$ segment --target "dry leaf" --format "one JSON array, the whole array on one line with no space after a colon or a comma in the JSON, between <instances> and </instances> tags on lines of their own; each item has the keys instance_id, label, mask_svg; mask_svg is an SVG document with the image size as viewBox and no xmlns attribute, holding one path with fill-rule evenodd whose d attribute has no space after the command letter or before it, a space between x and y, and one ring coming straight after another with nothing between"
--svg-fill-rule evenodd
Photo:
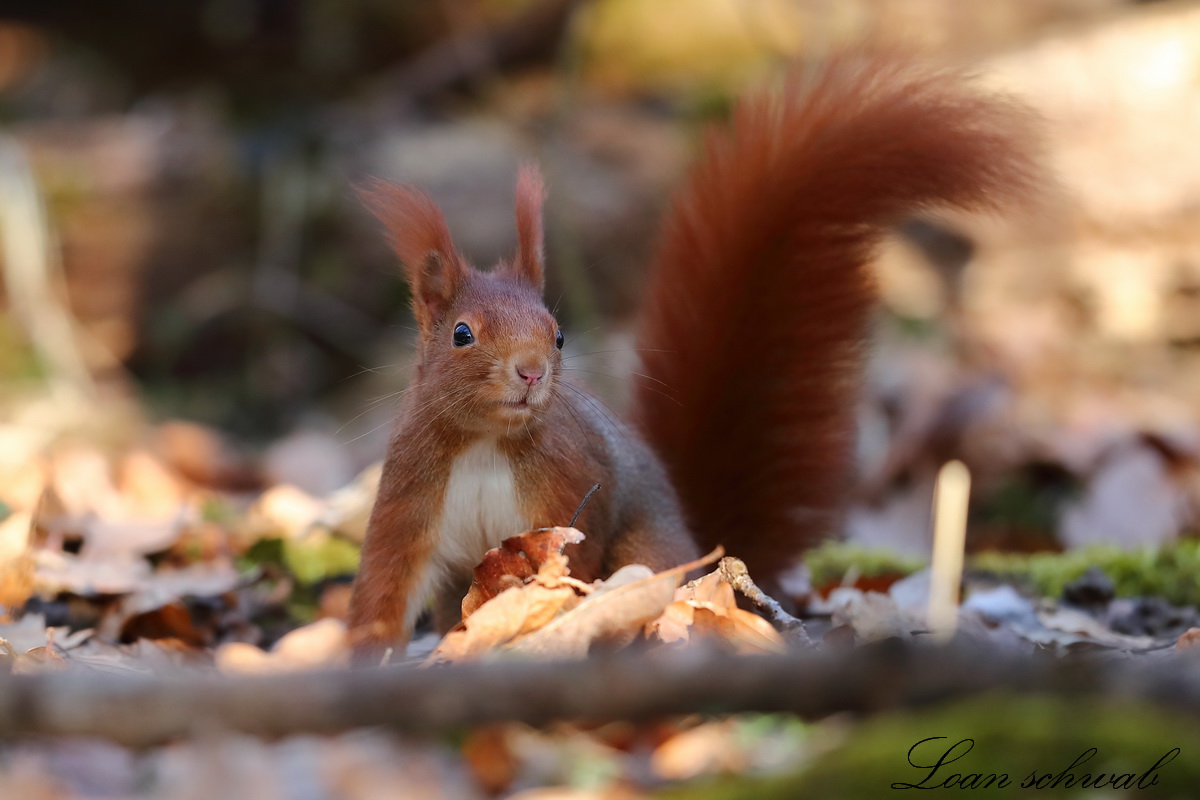
<instances>
[{"instance_id":1,"label":"dry leaf","mask_svg":"<svg viewBox=\"0 0 1200 800\"><path fill-rule=\"evenodd\" d=\"M326 508L322 511L317 524L361 545L365 539L369 518L378 490L382 474L382 461L365 469L348 485L331 494L326 500Z\"/></svg>"},{"instance_id":2,"label":"dry leaf","mask_svg":"<svg viewBox=\"0 0 1200 800\"><path fill-rule=\"evenodd\" d=\"M495 796L507 790L512 784L517 775L520 764L509 743L509 727L504 725L486 725L477 727L469 732L461 748L463 758L473 774L475 779L490 796Z\"/></svg>"},{"instance_id":3,"label":"dry leaf","mask_svg":"<svg viewBox=\"0 0 1200 800\"><path fill-rule=\"evenodd\" d=\"M39 458L35 460L31 458L30 462L20 464L18 468L0 478L0 501L11 508L30 513L35 508L49 480L49 467L44 459Z\"/></svg>"},{"instance_id":4,"label":"dry leaf","mask_svg":"<svg viewBox=\"0 0 1200 800\"><path fill-rule=\"evenodd\" d=\"M64 592L84 596L103 594L126 594L134 592L148 579L151 571L149 563L141 558L118 561L89 561L67 553L40 550L35 552L36 568L36 584L39 590L49 593Z\"/></svg>"},{"instance_id":5,"label":"dry leaf","mask_svg":"<svg viewBox=\"0 0 1200 800\"><path fill-rule=\"evenodd\" d=\"M256 646L241 642L231 642L219 646L214 654L214 660L217 667L221 672L232 674L249 674L271 672L276 671L274 662L270 654Z\"/></svg>"},{"instance_id":6,"label":"dry leaf","mask_svg":"<svg viewBox=\"0 0 1200 800\"><path fill-rule=\"evenodd\" d=\"M1178 652L1194 650L1200 646L1200 628L1193 627L1184 632L1177 641L1174 649Z\"/></svg>"},{"instance_id":7,"label":"dry leaf","mask_svg":"<svg viewBox=\"0 0 1200 800\"><path fill-rule=\"evenodd\" d=\"M118 468L118 486L126 505L127 512L135 517L164 519L176 516L184 503L187 489L179 478L171 472L157 459L146 451L135 450L121 459Z\"/></svg>"},{"instance_id":8,"label":"dry leaf","mask_svg":"<svg viewBox=\"0 0 1200 800\"><path fill-rule=\"evenodd\" d=\"M17 512L11 514L0 523L0 564L16 558L24 553L29 546L32 524L32 516L27 512Z\"/></svg>"},{"instance_id":9,"label":"dry leaf","mask_svg":"<svg viewBox=\"0 0 1200 800\"><path fill-rule=\"evenodd\" d=\"M119 516L123 509L121 498L113 483L110 464L107 458L98 450L81 446L76 446L56 452L51 459L51 482L47 489L53 491L67 515L77 517L92 513L105 517Z\"/></svg>"},{"instance_id":10,"label":"dry leaf","mask_svg":"<svg viewBox=\"0 0 1200 800\"><path fill-rule=\"evenodd\" d=\"M831 623L834 627L845 625L852 630L857 641L864 642L878 641L894 637L906 638L924 627L923 621L914 619L896 604L894 597L875 592L863 592L856 589L843 588L834 590L828 599L831 610Z\"/></svg>"},{"instance_id":11,"label":"dry leaf","mask_svg":"<svg viewBox=\"0 0 1200 800\"><path fill-rule=\"evenodd\" d=\"M16 657L12 670L14 674L31 674L45 672L63 671L67 669L67 665L64 659L48 645L43 645L32 649Z\"/></svg>"},{"instance_id":12,"label":"dry leaf","mask_svg":"<svg viewBox=\"0 0 1200 800\"><path fill-rule=\"evenodd\" d=\"M348 652L345 624L333 619L323 619L292 631L280 639L272 649L272 654L299 669L309 669L343 663Z\"/></svg>"},{"instance_id":13,"label":"dry leaf","mask_svg":"<svg viewBox=\"0 0 1200 800\"><path fill-rule=\"evenodd\" d=\"M705 557L656 574L641 565L625 566L574 608L538 630L514 643L512 651L554 658L583 658L594 643L601 641L626 644L640 634L644 625L658 617L673 600L676 589L688 572L716 561L723 555L723 549L719 548Z\"/></svg>"},{"instance_id":14,"label":"dry leaf","mask_svg":"<svg viewBox=\"0 0 1200 800\"><path fill-rule=\"evenodd\" d=\"M482 605L461 623L461 628L449 632L430 656L427 663L459 661L479 657L549 623L563 607L577 599L576 591L567 586L548 588L538 583L511 587Z\"/></svg>"},{"instance_id":15,"label":"dry leaf","mask_svg":"<svg viewBox=\"0 0 1200 800\"><path fill-rule=\"evenodd\" d=\"M676 600L680 600L706 604L714 607L727 608L737 608L736 597L732 586L724 579L719 571L714 571L681 587L676 594Z\"/></svg>"},{"instance_id":16,"label":"dry leaf","mask_svg":"<svg viewBox=\"0 0 1200 800\"><path fill-rule=\"evenodd\" d=\"M334 619L323 619L295 630L280 639L270 652L265 652L254 646L238 642L224 644L217 649L214 656L217 667L222 672L237 673L286 672L344 666L348 660L348 649L345 625Z\"/></svg>"},{"instance_id":17,"label":"dry leaf","mask_svg":"<svg viewBox=\"0 0 1200 800\"><path fill-rule=\"evenodd\" d=\"M302 536L316 523L322 512L323 508L320 502L308 494L297 488L289 485L279 485L265 492L248 514L248 522L254 529L294 538Z\"/></svg>"},{"instance_id":18,"label":"dry leaf","mask_svg":"<svg viewBox=\"0 0 1200 800\"><path fill-rule=\"evenodd\" d=\"M568 575L569 571L563 551L567 545L582 542L585 536L575 528L556 527L531 531L506 539L500 546L489 550L474 571L471 587L462 604L463 618L468 617L487 601L509 588L523 583L534 575L539 575L545 585L553 587L555 579Z\"/></svg>"},{"instance_id":19,"label":"dry leaf","mask_svg":"<svg viewBox=\"0 0 1200 800\"><path fill-rule=\"evenodd\" d=\"M731 646L736 653L744 654L783 653L786 647L779 633L764 619L750 612L736 608L722 611L706 605L700 605L695 610L693 632L710 636Z\"/></svg>"},{"instance_id":20,"label":"dry leaf","mask_svg":"<svg viewBox=\"0 0 1200 800\"><path fill-rule=\"evenodd\" d=\"M82 526L84 542L79 555L89 561L108 560L120 560L168 550L179 538L183 529L182 518L146 520L123 518L107 518L89 517Z\"/></svg>"},{"instance_id":21,"label":"dry leaf","mask_svg":"<svg viewBox=\"0 0 1200 800\"><path fill-rule=\"evenodd\" d=\"M33 592L35 571L33 557L28 548L31 535L32 517L28 512L17 512L10 515L0 523L0 608L12 609L21 607Z\"/></svg>"},{"instance_id":22,"label":"dry leaf","mask_svg":"<svg viewBox=\"0 0 1200 800\"><path fill-rule=\"evenodd\" d=\"M139 639L176 639L192 647L204 647L207 643L205 638L195 626L187 608L181 602L172 602L146 612L134 615L127 619L121 627L120 641L133 641Z\"/></svg>"},{"instance_id":23,"label":"dry leaf","mask_svg":"<svg viewBox=\"0 0 1200 800\"><path fill-rule=\"evenodd\" d=\"M646 632L666 643L689 642L696 635L710 637L738 653L749 654L782 652L787 648L782 638L766 619L738 607L734 590L717 570L691 582L675 591L675 601L668 606L659 617L646 626Z\"/></svg>"},{"instance_id":24,"label":"dry leaf","mask_svg":"<svg viewBox=\"0 0 1200 800\"><path fill-rule=\"evenodd\" d=\"M57 654L49 644L40 645L23 651L14 646L6 639L0 637L0 672L10 672L14 674L30 674L49 671L61 671L66 669L66 664L62 657Z\"/></svg>"},{"instance_id":25,"label":"dry leaf","mask_svg":"<svg viewBox=\"0 0 1200 800\"><path fill-rule=\"evenodd\" d=\"M661 615L647 626L647 633L656 637L663 642L670 644L679 642L684 643L690 641L691 631L694 620L696 606L686 601L676 601L667 606Z\"/></svg>"},{"instance_id":26,"label":"dry leaf","mask_svg":"<svg viewBox=\"0 0 1200 800\"><path fill-rule=\"evenodd\" d=\"M333 618L344 623L348 620L351 599L353 592L352 585L348 583L332 583L325 586L322 590L318 600L317 619Z\"/></svg>"},{"instance_id":27,"label":"dry leaf","mask_svg":"<svg viewBox=\"0 0 1200 800\"><path fill-rule=\"evenodd\" d=\"M667 780L688 780L702 775L725 771L738 772L745 770L746 760L737 739L735 726L726 721L703 724L673 736L656 748L651 757L651 766L656 775Z\"/></svg>"}]
</instances>

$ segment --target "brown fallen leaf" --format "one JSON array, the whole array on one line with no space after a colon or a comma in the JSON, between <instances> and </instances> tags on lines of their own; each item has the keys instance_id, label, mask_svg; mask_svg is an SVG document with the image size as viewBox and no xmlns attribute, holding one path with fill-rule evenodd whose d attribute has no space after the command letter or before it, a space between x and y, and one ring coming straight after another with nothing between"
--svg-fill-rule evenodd
<instances>
[{"instance_id":1,"label":"brown fallen leaf","mask_svg":"<svg viewBox=\"0 0 1200 800\"><path fill-rule=\"evenodd\" d=\"M92 512L106 518L122 515L123 503L114 483L111 465L108 458L98 449L81 445L74 445L57 450L51 457L51 481L46 490L53 493L68 516L81 517Z\"/></svg>"},{"instance_id":2,"label":"brown fallen leaf","mask_svg":"<svg viewBox=\"0 0 1200 800\"><path fill-rule=\"evenodd\" d=\"M119 639L123 642L131 642L140 639L176 639L192 647L204 647L207 643L205 637L196 627L187 608L179 601L168 603L149 611L134 615L125 620L121 628Z\"/></svg>"},{"instance_id":3,"label":"brown fallen leaf","mask_svg":"<svg viewBox=\"0 0 1200 800\"><path fill-rule=\"evenodd\" d=\"M713 607L722 608L737 608L736 596L732 586L724 579L719 571L715 571L688 583L677 591L676 600L682 600L697 603L707 604Z\"/></svg>"},{"instance_id":4,"label":"brown fallen leaf","mask_svg":"<svg viewBox=\"0 0 1200 800\"><path fill-rule=\"evenodd\" d=\"M538 583L522 586L513 586L483 604L461 623L461 628L450 631L438 645L426 663L446 663L472 659L506 645L521 636L537 630L548 623L567 605L579 598L570 586L549 588Z\"/></svg>"},{"instance_id":5,"label":"brown fallen leaf","mask_svg":"<svg viewBox=\"0 0 1200 800\"><path fill-rule=\"evenodd\" d=\"M661 615L646 626L646 632L667 644L689 642L695 636L707 637L737 653L748 654L782 652L786 649L783 639L768 621L757 615L738 607L733 587L724 579L721 571L717 570L691 582L676 591L674 600Z\"/></svg>"},{"instance_id":6,"label":"brown fallen leaf","mask_svg":"<svg viewBox=\"0 0 1200 800\"><path fill-rule=\"evenodd\" d=\"M32 594L34 587L34 561L29 549L32 530L32 516L27 512L12 513L0 523L0 609L15 609L21 607Z\"/></svg>"},{"instance_id":7,"label":"brown fallen leaf","mask_svg":"<svg viewBox=\"0 0 1200 800\"><path fill-rule=\"evenodd\" d=\"M35 509L49 479L49 466L45 458L40 457L21 463L19 467L10 471L6 470L0 480L0 502L15 510L30 512Z\"/></svg>"},{"instance_id":8,"label":"brown fallen leaf","mask_svg":"<svg viewBox=\"0 0 1200 800\"><path fill-rule=\"evenodd\" d=\"M730 646L736 653L743 654L780 653L786 651L786 646L777 631L764 619L750 612L736 608L723 611L702 605L696 608L693 628L695 632L709 636Z\"/></svg>"},{"instance_id":9,"label":"brown fallen leaf","mask_svg":"<svg viewBox=\"0 0 1200 800\"><path fill-rule=\"evenodd\" d=\"M659 617L648 624L646 629L648 634L656 637L664 643L669 644L689 642L694 621L696 606L685 601L675 601L667 606Z\"/></svg>"},{"instance_id":10,"label":"brown fallen leaf","mask_svg":"<svg viewBox=\"0 0 1200 800\"><path fill-rule=\"evenodd\" d=\"M271 650L272 654L298 669L305 669L344 664L348 653L346 627L343 623L333 619L323 619L292 631L280 639Z\"/></svg>"},{"instance_id":11,"label":"brown fallen leaf","mask_svg":"<svg viewBox=\"0 0 1200 800\"><path fill-rule=\"evenodd\" d=\"M491 796L499 795L510 787L517 776L520 763L509 742L509 725L483 725L469 732L461 747L462 756L477 782Z\"/></svg>"},{"instance_id":12,"label":"brown fallen leaf","mask_svg":"<svg viewBox=\"0 0 1200 800\"><path fill-rule=\"evenodd\" d=\"M102 518L89 516L82 524L83 544L79 554L82 558L93 561L108 560L121 560L166 551L179 539L183 530L183 517L156 519L136 519L125 517Z\"/></svg>"},{"instance_id":13,"label":"brown fallen leaf","mask_svg":"<svg viewBox=\"0 0 1200 800\"><path fill-rule=\"evenodd\" d=\"M272 488L263 494L250 510L246 520L251 540L281 535L285 538L294 539L304 535L317 521L323 510L322 502L300 489L283 483Z\"/></svg>"},{"instance_id":14,"label":"brown fallen leaf","mask_svg":"<svg viewBox=\"0 0 1200 800\"><path fill-rule=\"evenodd\" d=\"M131 558L118 561L90 561L68 553L39 549L35 552L36 570L36 586L39 590L48 593L64 592L80 596L129 594L137 590L150 577L151 569L149 562L141 558Z\"/></svg>"},{"instance_id":15,"label":"brown fallen leaf","mask_svg":"<svg viewBox=\"0 0 1200 800\"><path fill-rule=\"evenodd\" d=\"M365 539L369 518L379 486L382 474L382 462L378 462L363 470L351 483L326 497L325 507L317 521L318 525L361 545Z\"/></svg>"},{"instance_id":16,"label":"brown fallen leaf","mask_svg":"<svg viewBox=\"0 0 1200 800\"><path fill-rule=\"evenodd\" d=\"M41 645L22 651L12 645L8 640L0 638L0 672L10 672L14 674L31 674L50 671L64 671L67 667L66 662L53 648L52 644Z\"/></svg>"},{"instance_id":17,"label":"brown fallen leaf","mask_svg":"<svg viewBox=\"0 0 1200 800\"><path fill-rule=\"evenodd\" d=\"M318 599L317 619L332 618L345 623L349 616L349 611L352 594L352 585L348 583L331 583L323 588Z\"/></svg>"},{"instance_id":18,"label":"brown fallen leaf","mask_svg":"<svg viewBox=\"0 0 1200 800\"><path fill-rule=\"evenodd\" d=\"M117 466L117 485L129 514L136 517L168 519L178 514L186 499L188 488L178 476L174 474L158 459L145 450L135 450L122 457Z\"/></svg>"},{"instance_id":19,"label":"brown fallen leaf","mask_svg":"<svg viewBox=\"0 0 1200 800\"><path fill-rule=\"evenodd\" d=\"M724 772L742 772L746 767L746 757L738 742L736 726L728 720L703 724L672 736L655 749L650 758L650 765L656 775L666 780L688 780L703 775Z\"/></svg>"},{"instance_id":20,"label":"brown fallen leaf","mask_svg":"<svg viewBox=\"0 0 1200 800\"><path fill-rule=\"evenodd\" d=\"M465 619L486 602L511 587L520 585L536 574L540 575L545 585L551 585L555 578L565 577L569 572L566 558L563 553L565 546L583 541L584 535L576 529L564 526L530 531L507 539L499 546L489 550L474 571L471 587L462 604L462 614ZM552 571L546 571L546 565L552 565Z\"/></svg>"},{"instance_id":21,"label":"brown fallen leaf","mask_svg":"<svg viewBox=\"0 0 1200 800\"><path fill-rule=\"evenodd\" d=\"M1174 649L1178 652L1195 650L1200 647L1200 628L1194 627L1184 632L1177 641Z\"/></svg>"},{"instance_id":22,"label":"brown fallen leaf","mask_svg":"<svg viewBox=\"0 0 1200 800\"><path fill-rule=\"evenodd\" d=\"M254 646L239 642L233 642L221 645L213 655L219 671L230 673L288 672L342 666L348 662L348 648L345 624L333 619L323 619L295 630L282 637L268 653Z\"/></svg>"},{"instance_id":23,"label":"brown fallen leaf","mask_svg":"<svg viewBox=\"0 0 1200 800\"><path fill-rule=\"evenodd\" d=\"M689 571L716 562L723 554L723 549L719 548L708 555L696 560L659 573L652 573L642 565L624 566L575 607L529 635L513 643L510 651L552 658L583 658L593 644L602 641L620 645L627 644L640 635L644 626L656 618L672 603L677 587Z\"/></svg>"}]
</instances>

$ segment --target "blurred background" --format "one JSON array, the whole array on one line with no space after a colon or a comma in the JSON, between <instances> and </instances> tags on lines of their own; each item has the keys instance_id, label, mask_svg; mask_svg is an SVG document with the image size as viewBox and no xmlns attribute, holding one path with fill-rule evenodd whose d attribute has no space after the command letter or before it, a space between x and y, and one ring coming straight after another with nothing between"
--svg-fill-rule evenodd
<instances>
[{"instance_id":1,"label":"blurred background","mask_svg":"<svg viewBox=\"0 0 1200 800\"><path fill-rule=\"evenodd\" d=\"M310 498L325 498L380 458L412 351L407 291L377 229L355 200L353 183L373 174L420 184L441 203L460 248L484 267L513 248L511 188L519 163L536 158L547 173L550 287L575 351L612 351L593 362L600 390L619 408L631 359L628 330L658 218L705 125L725 116L737 94L796 62L814 62L842 42L902 41L1024 98L1044 116L1058 187L1038 211L995 220L944 215L907 222L885 249L878 272L884 300L865 397L855 505L846 529L852 541L925 553L932 474L948 457L963 458L976 476L971 538L973 549L1055 550L1096 541L1127 545L1168 541L1192 528L1200 492L1200 347L1200 3L1081 0L970 3L954 0L238 0L107 2L6 2L0 16L0 492L4 514L43 514L50 489L56 509L87 515L161 518L197 487L237 492L287 484Z\"/></svg>"}]
</instances>

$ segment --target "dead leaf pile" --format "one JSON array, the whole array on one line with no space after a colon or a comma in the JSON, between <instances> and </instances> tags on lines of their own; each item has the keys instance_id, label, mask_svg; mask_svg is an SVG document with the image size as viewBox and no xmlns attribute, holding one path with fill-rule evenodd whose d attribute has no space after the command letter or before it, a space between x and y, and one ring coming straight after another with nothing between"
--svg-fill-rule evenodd
<instances>
[{"instance_id":1,"label":"dead leaf pile","mask_svg":"<svg viewBox=\"0 0 1200 800\"><path fill-rule=\"evenodd\" d=\"M38 622L37 642L25 645L11 639L3 651L4 670L43 669L39 648L72 666L126 669L144 656L155 663L213 663L214 649L223 644L267 645L314 618L344 616L348 582L357 564L358 544L337 532L340 523L352 528L370 510L374 483L349 485L328 502L282 484L260 495L252 469L238 462L218 435L193 424L168 423L157 430L109 441L68 438L29 455L25 468L5 471L0 479L0 621ZM286 650L276 662L311 659ZM180 656L162 659L150 654L163 650Z\"/></svg>"},{"instance_id":2,"label":"dead leaf pile","mask_svg":"<svg viewBox=\"0 0 1200 800\"><path fill-rule=\"evenodd\" d=\"M596 646L621 647L640 639L664 645L681 645L698 638L740 653L778 652L784 648L783 639L765 619L738 607L733 588L718 570L680 586L688 574L721 558L720 549L703 558L656 574L642 565L626 565L608 579L589 586L570 578L565 546L583 541L583 533L572 528L554 528L524 533L490 551L475 572L473 584L463 604L464 620L447 635L429 657L428 663L446 663L472 660L499 654L555 658L582 658Z\"/></svg>"}]
</instances>

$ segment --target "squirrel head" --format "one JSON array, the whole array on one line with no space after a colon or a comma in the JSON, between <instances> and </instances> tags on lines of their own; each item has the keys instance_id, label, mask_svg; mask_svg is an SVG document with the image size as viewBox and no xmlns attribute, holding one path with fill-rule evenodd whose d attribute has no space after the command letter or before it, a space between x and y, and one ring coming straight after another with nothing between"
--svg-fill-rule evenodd
<instances>
[{"instance_id":1,"label":"squirrel head","mask_svg":"<svg viewBox=\"0 0 1200 800\"><path fill-rule=\"evenodd\" d=\"M375 180L359 192L365 204L386 227L391 243L402 263L412 292L412 307L419 334L418 380L437 393L430 408L446 423L469 431L502 433L536 423L541 414L553 401L561 375L563 338L557 322L543 304L543 236L541 212L545 186L537 167L525 166L519 174L516 189L517 251L511 260L502 261L488 273L474 269L457 253L442 214L429 196L416 188Z\"/></svg>"}]
</instances>

